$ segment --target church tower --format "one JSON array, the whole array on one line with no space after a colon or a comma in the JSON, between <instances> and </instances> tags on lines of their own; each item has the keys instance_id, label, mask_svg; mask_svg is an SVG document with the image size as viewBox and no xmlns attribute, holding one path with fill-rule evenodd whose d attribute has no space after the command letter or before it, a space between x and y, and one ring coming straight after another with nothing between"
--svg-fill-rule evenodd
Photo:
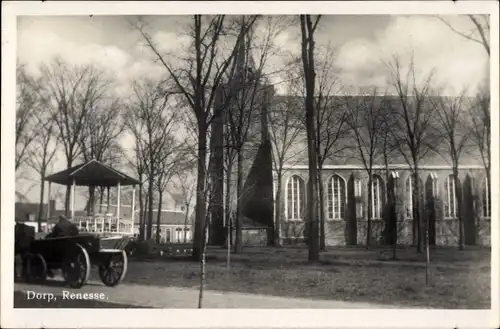
<instances>
[{"instance_id":1,"label":"church tower","mask_svg":"<svg viewBox=\"0 0 500 329\"><path fill-rule=\"evenodd\" d=\"M260 215L247 211L248 205L255 204L254 199L261 193L267 194L266 190L260 180L264 179L270 182L270 190L272 196L272 167L267 122L267 113L272 95L274 90L260 74L250 50L252 37L250 30L244 37L240 39L234 59L234 72L230 80L219 89L214 111L222 114L213 119L211 127L212 132L210 140L210 148L211 152L210 161L211 191L209 199L211 220L209 242L213 245L224 245L227 234L224 222L225 212L224 188L226 175L224 168L225 140L225 134L229 134L228 127L229 122L228 115L229 111L248 111L243 114L249 118L248 136L252 136L245 143L243 152L245 160L243 179L243 185L244 197L241 201L243 215L262 226ZM242 101L242 97L254 97L253 102ZM232 194L236 194L236 185L230 189ZM257 182L256 177L264 172L266 173ZM245 17L241 16L241 23L243 27ZM224 102L227 108L221 108ZM265 219L266 226L270 220Z\"/></svg>"}]
</instances>

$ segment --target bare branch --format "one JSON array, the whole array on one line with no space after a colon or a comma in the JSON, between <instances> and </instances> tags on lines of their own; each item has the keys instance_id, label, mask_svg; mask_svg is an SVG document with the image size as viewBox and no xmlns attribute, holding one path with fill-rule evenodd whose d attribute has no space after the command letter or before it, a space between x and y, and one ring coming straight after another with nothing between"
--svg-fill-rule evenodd
<instances>
[{"instance_id":1,"label":"bare branch","mask_svg":"<svg viewBox=\"0 0 500 329\"><path fill-rule=\"evenodd\" d=\"M477 43L483 46L489 57L490 55L490 43L489 38L490 28L489 19L488 15L467 15L468 17L475 27L473 31L469 33L465 33L457 29L449 22L443 18L437 15L436 17L443 23L453 32L462 37L466 39ZM483 22L480 22L480 18L483 18ZM475 35L479 33L479 37Z\"/></svg>"}]
</instances>

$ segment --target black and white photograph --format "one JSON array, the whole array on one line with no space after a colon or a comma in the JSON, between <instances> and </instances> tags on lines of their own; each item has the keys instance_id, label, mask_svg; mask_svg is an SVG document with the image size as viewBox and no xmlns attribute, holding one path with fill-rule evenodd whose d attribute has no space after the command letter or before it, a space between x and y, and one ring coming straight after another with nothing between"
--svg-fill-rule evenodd
<instances>
[{"instance_id":1,"label":"black and white photograph","mask_svg":"<svg viewBox=\"0 0 500 329\"><path fill-rule=\"evenodd\" d=\"M231 327L287 326L320 327L396 325L498 327L498 280L499 122L498 111L498 1L378 2L374 1L250 2L37 2L2 3L2 199L1 244L2 327L125 327L152 326Z\"/></svg>"}]
</instances>

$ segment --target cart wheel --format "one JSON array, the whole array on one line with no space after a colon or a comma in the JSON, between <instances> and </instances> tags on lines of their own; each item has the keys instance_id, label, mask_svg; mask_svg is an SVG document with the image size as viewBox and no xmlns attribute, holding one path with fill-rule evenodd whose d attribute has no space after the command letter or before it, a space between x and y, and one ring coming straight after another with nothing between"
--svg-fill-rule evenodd
<instances>
[{"instance_id":1,"label":"cart wheel","mask_svg":"<svg viewBox=\"0 0 500 329\"><path fill-rule=\"evenodd\" d=\"M81 288L87 281L90 275L90 271L91 267L90 259L87 251L80 244L76 244L71 246L64 256L62 264L62 273L65 280L68 285L73 288Z\"/></svg>"},{"instance_id":2,"label":"cart wheel","mask_svg":"<svg viewBox=\"0 0 500 329\"><path fill-rule=\"evenodd\" d=\"M35 283L42 283L46 280L47 276L47 265L45 260L42 255L38 254L27 254L26 257L26 278L28 282Z\"/></svg>"},{"instance_id":3,"label":"cart wheel","mask_svg":"<svg viewBox=\"0 0 500 329\"><path fill-rule=\"evenodd\" d=\"M127 256L125 251L121 251L120 253L115 253L110 255L108 264L99 266L99 275L103 283L107 286L112 287L118 285L124 278L126 274L127 270L127 265L128 261Z\"/></svg>"}]
</instances>

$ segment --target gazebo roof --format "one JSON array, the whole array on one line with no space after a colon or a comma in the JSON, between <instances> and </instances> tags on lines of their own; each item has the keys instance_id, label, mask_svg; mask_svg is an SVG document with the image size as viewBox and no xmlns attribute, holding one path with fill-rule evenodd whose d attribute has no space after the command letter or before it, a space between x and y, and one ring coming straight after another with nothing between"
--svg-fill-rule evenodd
<instances>
[{"instance_id":1,"label":"gazebo roof","mask_svg":"<svg viewBox=\"0 0 500 329\"><path fill-rule=\"evenodd\" d=\"M133 185L138 185L142 183L140 181L106 165L103 164L96 160L92 160L87 162L50 175L44 179L47 181L63 185L70 185L74 183L79 186L95 186L108 187L117 186L119 182L120 186Z\"/></svg>"}]
</instances>

